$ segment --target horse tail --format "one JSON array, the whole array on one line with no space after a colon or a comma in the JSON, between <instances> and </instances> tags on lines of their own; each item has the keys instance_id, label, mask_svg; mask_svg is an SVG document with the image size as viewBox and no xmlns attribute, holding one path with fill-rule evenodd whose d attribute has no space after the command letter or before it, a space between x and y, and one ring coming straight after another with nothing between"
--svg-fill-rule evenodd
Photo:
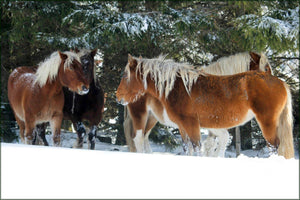
<instances>
[{"instance_id":1,"label":"horse tail","mask_svg":"<svg viewBox=\"0 0 300 200\"><path fill-rule=\"evenodd\" d=\"M283 156L287 159L295 157L294 156L293 135L293 125L292 104L292 99L290 90L289 86L285 83L284 84L287 94L287 98L285 106L283 110L280 115L278 124L277 129L277 137L279 138L280 142L278 149L278 155L282 155Z\"/></svg>"}]
</instances>

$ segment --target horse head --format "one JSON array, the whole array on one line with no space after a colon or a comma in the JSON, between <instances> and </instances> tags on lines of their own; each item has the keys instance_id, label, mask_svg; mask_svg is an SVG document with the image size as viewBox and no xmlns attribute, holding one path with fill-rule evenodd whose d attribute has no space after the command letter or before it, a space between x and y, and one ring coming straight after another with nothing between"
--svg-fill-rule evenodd
<instances>
[{"instance_id":1,"label":"horse head","mask_svg":"<svg viewBox=\"0 0 300 200\"><path fill-rule=\"evenodd\" d=\"M68 52L62 53L59 50L59 55L61 59L61 62L58 74L59 74L59 78L62 85L69 88L70 90L79 94L79 95L83 95L88 93L89 91L89 83L84 73L83 67L80 61L76 59L71 55L74 53L66 53Z\"/></svg>"},{"instance_id":2,"label":"horse head","mask_svg":"<svg viewBox=\"0 0 300 200\"><path fill-rule=\"evenodd\" d=\"M72 49L69 51L74 52L79 56L80 56L80 60L82 65L85 77L89 83L90 85L92 81L94 78L95 80L95 63L94 58L97 52L97 49L92 50L92 51L84 49L78 50L80 49L76 48L73 51Z\"/></svg>"},{"instance_id":3,"label":"horse head","mask_svg":"<svg viewBox=\"0 0 300 200\"><path fill-rule=\"evenodd\" d=\"M125 70L123 76L119 85L116 93L117 99L118 102L124 105L137 101L145 92L145 90L142 77L140 73L137 69L138 62L136 58L132 57L129 53L128 58L128 62L125 68Z\"/></svg>"},{"instance_id":4,"label":"horse head","mask_svg":"<svg viewBox=\"0 0 300 200\"><path fill-rule=\"evenodd\" d=\"M273 74L271 67L266 57L262 52L261 55L260 55L254 52L249 52L250 56L251 56L250 63L250 70L261 71L266 72L272 74Z\"/></svg>"}]
</instances>

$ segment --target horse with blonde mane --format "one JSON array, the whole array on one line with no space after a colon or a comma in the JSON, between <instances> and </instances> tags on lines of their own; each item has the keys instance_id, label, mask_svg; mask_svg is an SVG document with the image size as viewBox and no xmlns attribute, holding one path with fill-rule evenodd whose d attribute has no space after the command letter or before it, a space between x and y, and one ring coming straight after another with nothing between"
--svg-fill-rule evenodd
<instances>
[{"instance_id":1,"label":"horse with blonde mane","mask_svg":"<svg viewBox=\"0 0 300 200\"><path fill-rule=\"evenodd\" d=\"M125 107L124 116L124 130L127 143L131 152L151 152L151 149L148 138L152 128L153 128L158 121L163 124L166 124L159 112L163 107L160 102L151 95L147 94L142 97L134 103L130 103ZM199 69L207 73L217 75L229 75L252 70L272 72L270 65L266 56L262 53L259 54L254 52L246 52L244 53L240 53L226 57L221 58L207 66L200 67ZM204 143L203 148L203 152L205 156L217 156L224 157L225 153L226 145L229 139L229 132L225 129L210 129L208 137ZM193 154L193 148L186 135L183 139L183 148L185 153L190 155ZM137 130L142 130L142 135L137 135ZM167 125L172 126L172 123ZM217 139L219 144L217 146ZM162 56L161 59L165 59ZM135 147L138 146L138 149Z\"/></svg>"},{"instance_id":2,"label":"horse with blonde mane","mask_svg":"<svg viewBox=\"0 0 300 200\"><path fill-rule=\"evenodd\" d=\"M102 119L104 108L105 99L105 95L103 90L96 75L96 69L95 62L100 63L103 61L99 60L95 61L94 58L97 52L97 49L92 50L82 49L75 49L76 54L80 57L84 74L89 85L89 92L84 95L79 95L71 91L67 88L63 88L64 97L65 101L63 109L63 119L67 120L71 120L72 124L76 131L77 135L77 139L74 145L75 148L83 148L83 137L88 134L87 141L88 145L88 149L95 149L95 145L97 130L98 125ZM42 124L37 126L37 139L42 141L43 144L47 146L48 144L45 135L45 131L46 125ZM86 133L86 129L83 123L85 119L88 123L90 132Z\"/></svg>"},{"instance_id":3,"label":"horse with blonde mane","mask_svg":"<svg viewBox=\"0 0 300 200\"><path fill-rule=\"evenodd\" d=\"M152 59L146 59L133 57L129 55L124 75L117 90L116 94L118 101L124 105L135 102L142 97L149 94L158 100L163 105L163 110L160 111L164 120L176 127L178 127L183 138L187 135L191 141L196 150L200 152L200 138L201 140L200 128L219 129L228 129L245 123L255 117L262 131L264 137L268 143L278 149L278 154L288 158L294 157L293 139L292 132L293 125L291 95L287 84L267 72L249 71L233 75L221 76L211 75L195 69L190 65L186 63L177 63L172 60Z\"/></svg>"},{"instance_id":4,"label":"horse with blonde mane","mask_svg":"<svg viewBox=\"0 0 300 200\"><path fill-rule=\"evenodd\" d=\"M13 70L9 77L8 84L8 98L18 124L20 128L20 135L22 143L33 144L33 131L36 125L46 122L50 122L53 138L54 145L59 146L60 144L60 131L63 115L64 97L63 90L63 86L81 95L87 94L89 90L89 86L85 78L80 60L80 59L75 53L69 52L64 52L62 53L58 51L51 54L51 56L39 64L38 68L32 67L19 67Z\"/></svg>"}]
</instances>

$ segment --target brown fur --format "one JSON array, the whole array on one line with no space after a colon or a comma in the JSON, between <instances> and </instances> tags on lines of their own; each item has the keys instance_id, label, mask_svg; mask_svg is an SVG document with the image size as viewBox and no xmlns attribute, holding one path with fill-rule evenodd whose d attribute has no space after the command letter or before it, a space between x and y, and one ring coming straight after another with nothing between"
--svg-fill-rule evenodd
<instances>
[{"instance_id":1,"label":"brown fur","mask_svg":"<svg viewBox=\"0 0 300 200\"><path fill-rule=\"evenodd\" d=\"M62 90L62 86L68 87L69 89L77 92L82 91L83 87L89 88L84 77L81 65L81 63L74 59L70 67L65 68L64 63L68 56L65 54L59 52L59 54L61 61L56 78L51 82L48 80L45 85L41 87L35 83L36 75L36 68L22 67L16 68L9 77L8 84L8 97L16 119L20 127L20 135L22 141L31 144L33 139L33 129L37 124L49 121L52 129L54 143L59 146L60 142L60 129L63 115L62 111L64 103L64 96Z\"/></svg>"},{"instance_id":2,"label":"brown fur","mask_svg":"<svg viewBox=\"0 0 300 200\"><path fill-rule=\"evenodd\" d=\"M237 126L244 123L249 119L246 118L249 111L253 112L262 130L264 137L270 144L290 152L278 152L288 158L293 157L293 146L282 148L279 146L287 143L280 141L278 136L282 133L277 133L277 129L280 125L278 122L282 112L286 106L288 97L288 92L283 82L277 78L265 72L247 72L229 76L199 75L196 83L192 86L191 91L187 91L183 81L180 76L176 78L174 85L167 98L163 94L161 98L151 75L144 77L137 68L137 60L129 56L129 62L127 68L116 93L118 100L130 103L136 99L141 98L141 94L150 94L161 102L171 120L178 125L179 129L187 133L193 144L199 145L200 137L200 126L204 128L229 128ZM290 128L286 134L287 135L292 135ZM145 79L147 82L147 89L144 88ZM293 139L290 136L288 140Z\"/></svg>"}]
</instances>

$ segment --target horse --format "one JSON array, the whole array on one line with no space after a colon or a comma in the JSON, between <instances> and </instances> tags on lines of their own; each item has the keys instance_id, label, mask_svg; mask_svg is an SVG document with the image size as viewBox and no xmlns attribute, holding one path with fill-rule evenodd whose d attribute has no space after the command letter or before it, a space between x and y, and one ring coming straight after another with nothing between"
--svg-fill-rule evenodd
<instances>
[{"instance_id":1,"label":"horse","mask_svg":"<svg viewBox=\"0 0 300 200\"><path fill-rule=\"evenodd\" d=\"M81 95L87 94L89 90L89 86L83 72L82 66L79 58L75 53L69 52L62 52L58 51L53 53L44 61L39 64L37 68L31 67L19 67L13 70L8 79L8 98L18 124L20 128L20 133L21 141L26 144L32 144L33 140L33 131L36 125L46 122L50 122L50 124L53 136L53 142L55 146L60 146L60 130L62 121L64 101L63 87L67 87L68 89Z\"/></svg>"},{"instance_id":2,"label":"horse","mask_svg":"<svg viewBox=\"0 0 300 200\"><path fill-rule=\"evenodd\" d=\"M245 123L255 117L262 131L264 137L268 144L276 148L278 155L283 156L288 159L294 157L293 137L292 132L293 127L292 106L292 101L289 86L284 82L273 76L269 72L249 71L233 75L221 76L211 75L196 69L192 66L186 63L177 63L170 59L161 59L157 58L151 59L136 58L129 55L127 64L125 68L123 76L116 92L117 100L124 105L135 102L145 95L150 95L154 97L163 105L163 109L159 111L165 122L179 129L183 138L187 135L198 153L200 152L200 138L201 140L200 128L217 129L217 130L235 127ZM137 135L141 135L142 130L137 130Z\"/></svg>"},{"instance_id":3,"label":"horse","mask_svg":"<svg viewBox=\"0 0 300 200\"><path fill-rule=\"evenodd\" d=\"M124 115L124 121L123 125L127 143L131 152L136 152L137 150L134 142L141 143L140 148L138 152L151 152L151 149L148 138L152 128L153 128L158 121L163 124L165 123L156 111L163 110L161 103L152 96L148 94L133 103L129 103L125 108ZM251 70L264 71L272 74L273 73L267 58L263 53L247 52L234 54L228 57L223 57L207 66L201 66L199 70L202 70L207 73L217 75L229 75L243 72ZM204 154L207 156L217 156L224 157L225 153L226 145L229 139L229 134L226 129L218 130L213 129L209 131L208 139L204 143ZM193 149L189 141L189 137L183 137L183 148L185 153L190 155L193 153ZM143 136L139 136L135 140L136 132L133 130L142 130ZM217 147L215 137L218 137L219 144Z\"/></svg>"},{"instance_id":4,"label":"horse","mask_svg":"<svg viewBox=\"0 0 300 200\"><path fill-rule=\"evenodd\" d=\"M84 49L75 49L75 51L80 58L85 76L88 82L89 86L89 92L84 95L78 95L75 93L70 91L66 88L63 88L63 91L65 99L65 103L63 109L63 119L67 120L71 120L72 124L76 131L77 135L77 139L74 145L75 148L83 148L83 138L86 134L86 130L82 120L87 120L89 123L88 144L88 149L95 149L95 140L97 132L97 127L102 119L103 115L105 99L103 90L96 76L94 62L95 64L94 57L97 53L97 49L92 50L92 51ZM38 128L39 129L38 134L43 141L44 145L47 145L45 134L45 126L40 125ZM98 65L101 61L97 61Z\"/></svg>"}]
</instances>

